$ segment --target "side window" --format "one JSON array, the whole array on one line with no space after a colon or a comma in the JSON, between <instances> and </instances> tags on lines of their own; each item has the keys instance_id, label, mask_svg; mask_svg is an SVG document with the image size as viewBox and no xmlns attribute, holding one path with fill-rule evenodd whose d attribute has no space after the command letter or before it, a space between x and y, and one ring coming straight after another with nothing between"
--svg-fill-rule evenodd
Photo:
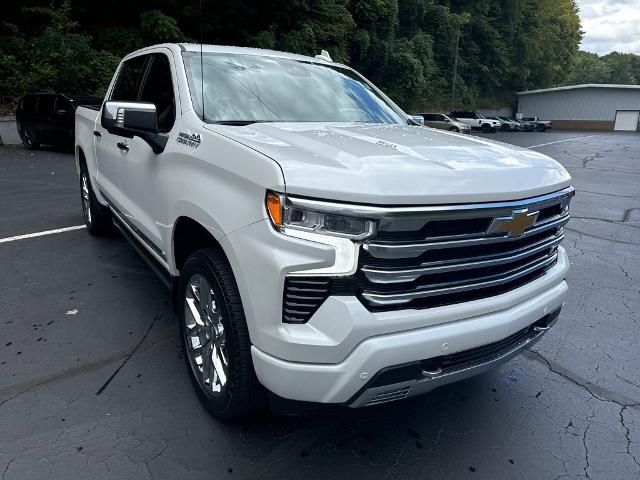
<instances>
[{"instance_id":1,"label":"side window","mask_svg":"<svg viewBox=\"0 0 640 480\"><path fill-rule=\"evenodd\" d=\"M36 112L38 116L43 117L52 115L54 111L54 107L55 97L54 95L40 95L39 100L37 104L37 108Z\"/></svg>"},{"instance_id":2,"label":"side window","mask_svg":"<svg viewBox=\"0 0 640 480\"><path fill-rule=\"evenodd\" d=\"M30 95L31 96L26 96L24 97L22 102L22 106L24 113L31 115L35 114L36 110L37 98L36 96Z\"/></svg>"},{"instance_id":3,"label":"side window","mask_svg":"<svg viewBox=\"0 0 640 480\"><path fill-rule=\"evenodd\" d=\"M119 101L136 101L138 96L141 81L145 63L148 56L142 55L125 61L121 67L110 100Z\"/></svg>"},{"instance_id":4,"label":"side window","mask_svg":"<svg viewBox=\"0 0 640 480\"><path fill-rule=\"evenodd\" d=\"M443 115L437 115L437 120L440 121L445 121L445 119Z\"/></svg>"},{"instance_id":5,"label":"side window","mask_svg":"<svg viewBox=\"0 0 640 480\"><path fill-rule=\"evenodd\" d=\"M139 101L148 102L155 104L158 117L159 130L162 132L167 132L171 130L175 121L176 112L171 70L168 58L165 54L153 54L151 64L147 74Z\"/></svg>"},{"instance_id":6,"label":"side window","mask_svg":"<svg viewBox=\"0 0 640 480\"><path fill-rule=\"evenodd\" d=\"M70 101L68 99L58 95L56 98L55 109L56 114L68 116L72 113L72 109ZM62 113L64 110L64 114Z\"/></svg>"}]
</instances>

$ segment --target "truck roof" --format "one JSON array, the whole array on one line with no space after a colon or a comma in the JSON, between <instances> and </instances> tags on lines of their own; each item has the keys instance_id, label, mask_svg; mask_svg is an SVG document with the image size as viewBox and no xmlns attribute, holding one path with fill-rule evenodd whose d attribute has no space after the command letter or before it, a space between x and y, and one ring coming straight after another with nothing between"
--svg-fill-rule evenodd
<instances>
[{"instance_id":1,"label":"truck roof","mask_svg":"<svg viewBox=\"0 0 640 480\"><path fill-rule=\"evenodd\" d=\"M141 53L153 48L163 47L184 52L195 52L199 53L202 49L202 53L217 53L238 54L274 57L324 64L331 64L340 66L344 65L321 58L267 49L248 47L241 47L192 43L167 43L163 44L157 44L129 53L125 58Z\"/></svg>"}]
</instances>

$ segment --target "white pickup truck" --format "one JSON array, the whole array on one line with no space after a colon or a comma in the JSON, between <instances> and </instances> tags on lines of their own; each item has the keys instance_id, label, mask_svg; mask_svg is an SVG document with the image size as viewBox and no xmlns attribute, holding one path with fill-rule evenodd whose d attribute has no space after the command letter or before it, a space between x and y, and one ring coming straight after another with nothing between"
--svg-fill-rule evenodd
<instances>
[{"instance_id":1,"label":"white pickup truck","mask_svg":"<svg viewBox=\"0 0 640 480\"><path fill-rule=\"evenodd\" d=\"M396 104L355 71L324 56L310 57L257 49L167 43L137 51L123 58L99 111L79 107L76 116L76 158L87 231L97 235L117 226L171 289L181 328L187 364L199 396L215 416L225 418L248 414L269 399L275 406L313 408L326 404L360 407L403 399L496 367L539 339L555 323L566 296L569 262L561 243L573 189L568 171L549 157L527 149L417 126Z\"/></svg>"}]
</instances>

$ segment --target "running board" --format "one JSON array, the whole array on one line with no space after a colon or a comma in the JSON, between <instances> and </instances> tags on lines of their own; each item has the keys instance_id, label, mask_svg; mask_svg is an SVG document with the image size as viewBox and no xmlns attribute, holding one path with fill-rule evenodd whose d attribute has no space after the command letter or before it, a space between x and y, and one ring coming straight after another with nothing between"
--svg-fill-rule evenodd
<instances>
[{"instance_id":1,"label":"running board","mask_svg":"<svg viewBox=\"0 0 640 480\"><path fill-rule=\"evenodd\" d=\"M112 216L113 223L138 254L161 281L172 293L175 285L175 280L172 276L145 248L141 246L139 242L122 222L118 219L116 215Z\"/></svg>"}]
</instances>

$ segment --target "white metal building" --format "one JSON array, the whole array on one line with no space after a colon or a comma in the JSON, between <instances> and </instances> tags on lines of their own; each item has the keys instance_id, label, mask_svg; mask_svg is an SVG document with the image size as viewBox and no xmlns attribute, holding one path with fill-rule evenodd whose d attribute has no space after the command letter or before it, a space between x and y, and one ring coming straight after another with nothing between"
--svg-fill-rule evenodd
<instances>
[{"instance_id":1,"label":"white metal building","mask_svg":"<svg viewBox=\"0 0 640 480\"><path fill-rule=\"evenodd\" d=\"M633 131L640 131L640 85L596 84L584 84L536 90L518 92L519 105L517 110L525 117L538 117L544 120L552 120L554 128Z\"/></svg>"}]
</instances>

